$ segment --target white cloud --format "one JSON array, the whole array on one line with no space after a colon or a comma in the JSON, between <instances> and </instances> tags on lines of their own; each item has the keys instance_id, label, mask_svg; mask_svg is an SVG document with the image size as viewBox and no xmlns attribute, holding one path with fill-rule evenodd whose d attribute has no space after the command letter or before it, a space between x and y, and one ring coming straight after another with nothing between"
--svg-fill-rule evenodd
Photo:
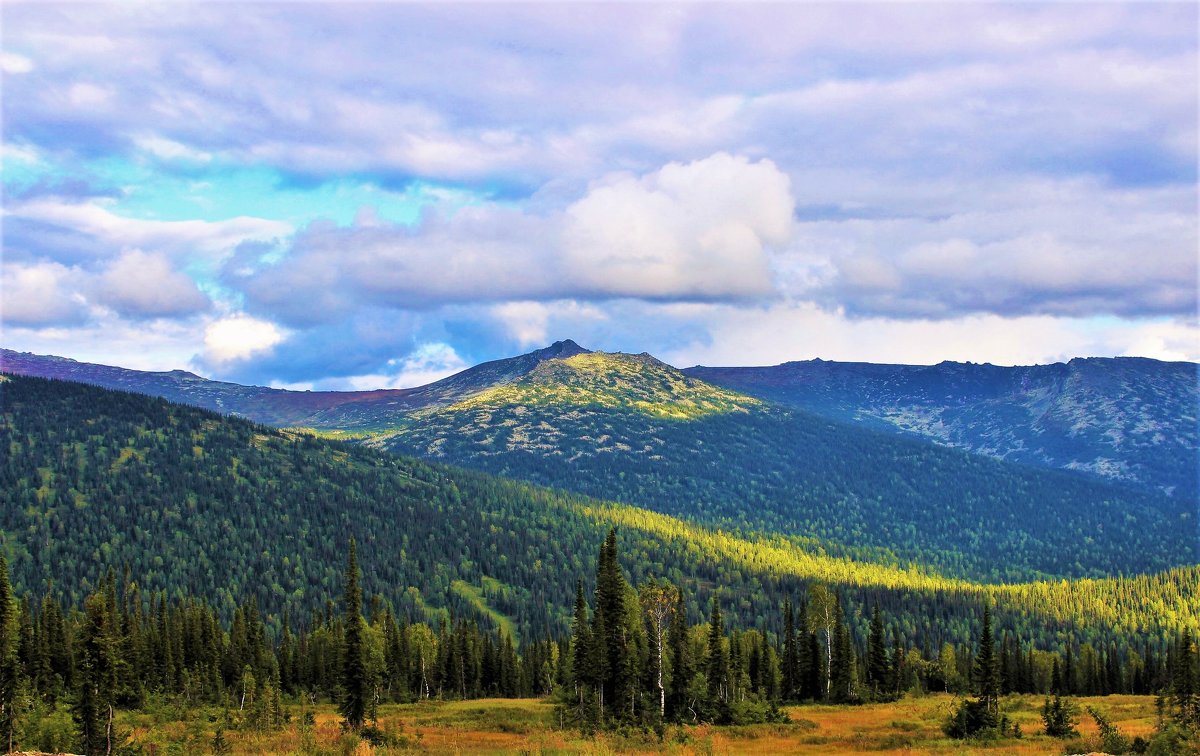
<instances>
[{"instance_id":1,"label":"white cloud","mask_svg":"<svg viewBox=\"0 0 1200 756\"><path fill-rule=\"evenodd\" d=\"M448 343L435 342L422 344L411 354L406 357L388 360L379 373L356 376L336 381L336 388L354 390L368 390L388 388L410 388L429 384L470 367Z\"/></svg>"},{"instance_id":2,"label":"white cloud","mask_svg":"<svg viewBox=\"0 0 1200 756\"><path fill-rule=\"evenodd\" d=\"M33 62L28 57L9 51L0 52L0 71L6 74L23 74L31 72L34 68Z\"/></svg>"},{"instance_id":3,"label":"white cloud","mask_svg":"<svg viewBox=\"0 0 1200 756\"><path fill-rule=\"evenodd\" d=\"M137 318L144 317L185 316L208 309L210 302L191 278L173 268L163 254L145 252L140 250L129 250L113 261L99 277L97 288L97 299L125 315Z\"/></svg>"},{"instance_id":4,"label":"white cloud","mask_svg":"<svg viewBox=\"0 0 1200 756\"><path fill-rule=\"evenodd\" d=\"M5 325L32 326L48 326L58 324L79 323L85 315L86 302L78 292L79 272L58 263L44 262L34 264L6 263L0 270L0 322Z\"/></svg>"},{"instance_id":5,"label":"white cloud","mask_svg":"<svg viewBox=\"0 0 1200 756\"><path fill-rule=\"evenodd\" d=\"M268 352L285 338L286 333L273 323L238 314L226 317L212 322L205 328L203 357L206 362L219 364L239 361Z\"/></svg>"},{"instance_id":6,"label":"white cloud","mask_svg":"<svg viewBox=\"0 0 1200 756\"><path fill-rule=\"evenodd\" d=\"M725 305L691 305L685 317L705 324L706 338L664 352L663 358L675 365L771 365L793 360L814 359L933 365L944 360L1012 365L1044 364L1080 356L1133 356L1200 361L1200 329L1195 322L1160 320L1127 321L1108 317L1082 318L1046 316L1002 317L988 314L938 320L851 319L841 312L826 311L810 304L778 304L768 308L742 308ZM657 316L671 318L668 310Z\"/></svg>"},{"instance_id":7,"label":"white cloud","mask_svg":"<svg viewBox=\"0 0 1200 756\"><path fill-rule=\"evenodd\" d=\"M509 302L490 308L489 313L504 326L506 333L522 348L547 345L551 341L550 332L552 326L556 328L555 338L569 337L582 323L604 321L609 317L601 307L572 300L562 300L550 302L522 301Z\"/></svg>"},{"instance_id":8,"label":"white cloud","mask_svg":"<svg viewBox=\"0 0 1200 756\"><path fill-rule=\"evenodd\" d=\"M567 276L582 289L613 296L634 296L667 299L750 297L768 295L773 290L768 271L768 248L787 243L792 229L793 202L788 177L769 161L753 161L719 152L703 160L682 164L673 163L639 179L624 175L596 183L584 197L568 207L564 247Z\"/></svg>"},{"instance_id":9,"label":"white cloud","mask_svg":"<svg viewBox=\"0 0 1200 756\"><path fill-rule=\"evenodd\" d=\"M194 149L178 142L155 135L145 135L134 140L135 144L141 149L163 160L183 160L204 163L211 161L212 157L210 153Z\"/></svg>"},{"instance_id":10,"label":"white cloud","mask_svg":"<svg viewBox=\"0 0 1200 756\"><path fill-rule=\"evenodd\" d=\"M244 216L218 221L191 220L171 221L149 220L122 216L96 202L72 203L50 197L14 204L4 209L5 215L56 225L97 238L119 249L134 248L153 250L185 257L190 261L218 260L228 255L238 243L248 240L268 240L291 233L292 227L285 222Z\"/></svg>"}]
</instances>

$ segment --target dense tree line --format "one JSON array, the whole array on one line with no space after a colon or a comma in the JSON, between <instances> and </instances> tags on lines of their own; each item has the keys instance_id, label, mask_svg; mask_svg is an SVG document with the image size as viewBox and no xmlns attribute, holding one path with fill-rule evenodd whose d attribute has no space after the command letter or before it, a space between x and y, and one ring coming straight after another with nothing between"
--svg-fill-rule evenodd
<instances>
[{"instance_id":1,"label":"dense tree line","mask_svg":"<svg viewBox=\"0 0 1200 756\"><path fill-rule=\"evenodd\" d=\"M698 622L708 614L713 585L725 586L730 597L723 610L735 624L782 632L783 616L771 609L816 581L839 589L846 603L850 635L861 643L870 629L869 607L878 604L908 645L937 652L947 642L962 648L978 631L978 604L993 600L999 609L996 631L1049 650L1064 651L1064 637L1106 653L1115 645L1121 658L1150 644L1157 654L1184 628L1200 631L1194 596L1200 581L1200 567L1104 580L982 586L909 566L889 566L885 555L845 550L815 539L718 531L632 507L608 504L471 472L279 431L165 401L59 381L12 377L0 387L0 485L0 549L8 557L16 586L32 595L51 593L78 607L96 587L95 564L111 564L137 575L143 595L205 598L227 623L239 605L253 597L272 632L279 633L285 616L305 616L312 603L340 596L340 542L353 535L364 553L388 554L363 575L363 591L388 601L397 612L436 625L449 617L470 618L493 630L504 620L547 636L568 632L576 592L561 576L589 574L586 554L613 524L634 583L661 576L682 588L688 617Z\"/></svg>"},{"instance_id":2,"label":"dense tree line","mask_svg":"<svg viewBox=\"0 0 1200 756\"><path fill-rule=\"evenodd\" d=\"M766 407L698 413L681 420L694 398L709 399L702 390L646 392L646 388L677 381L681 374L663 364L657 372L645 372L637 357L611 357L606 370L582 371L543 386L536 372L519 383L436 411L424 411L370 443L406 454L438 459L498 475L626 503L711 526L754 532L798 533L817 538L832 553L868 553L871 560L932 565L945 574L980 580L1029 580L1048 577L1086 577L1156 571L1200 562L1194 500L1128 488L1079 474L1018 465L805 413ZM634 408L621 394L650 393L649 400Z\"/></svg>"},{"instance_id":3,"label":"dense tree line","mask_svg":"<svg viewBox=\"0 0 1200 756\"><path fill-rule=\"evenodd\" d=\"M947 689L978 694L984 716L996 714L998 697L1008 692L1091 694L1124 691L1162 693L1182 726L1200 726L1200 670L1194 638L1186 631L1162 653L1068 652L1061 655L993 637L987 608L976 652L947 645L938 652L910 647L876 606L864 644L855 641L847 624L848 609L839 593L814 583L794 605L789 598L781 607L783 633L727 624L720 595L712 598L707 623L690 623L683 590L670 582L652 579L634 588L622 568L616 531L611 529L600 550L591 596L578 580L571 632L522 641L466 618L429 624L402 616L376 595L364 601L356 543L349 544L340 608L330 601L304 621L285 619L277 633L268 628L254 598L239 606L227 624L204 599L142 593L134 576L107 571L80 607L65 606L51 593L38 599L12 590L6 562L0 559L0 733L12 748L24 742L51 749L63 744L38 742L38 719L58 707L70 708L75 726L75 746L87 754L112 753L126 735L116 729L116 710L139 708L155 697L224 707L229 726L263 729L280 728L287 718L286 701L336 701L348 726L359 730L371 722L380 703L435 698L557 696L566 723L588 730L618 726L658 727L665 722L749 723L782 719L779 703L811 701L846 703L893 698L906 691Z\"/></svg>"}]
</instances>

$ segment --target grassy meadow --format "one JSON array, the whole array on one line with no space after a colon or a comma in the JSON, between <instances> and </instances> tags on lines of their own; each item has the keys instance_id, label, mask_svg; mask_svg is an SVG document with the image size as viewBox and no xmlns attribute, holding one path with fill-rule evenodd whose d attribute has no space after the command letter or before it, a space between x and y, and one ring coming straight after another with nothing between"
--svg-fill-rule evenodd
<instances>
[{"instance_id":1,"label":"grassy meadow","mask_svg":"<svg viewBox=\"0 0 1200 756\"><path fill-rule=\"evenodd\" d=\"M1108 716L1127 737L1151 735L1156 725L1154 697L1120 695L1075 699L1080 706L1080 738L1060 740L1041 735L1040 707L1043 699L1032 696L1008 696L1002 707L1022 728L1023 738L991 742L956 741L946 738L939 728L955 699L945 694L906 698L890 703L855 706L812 705L788 708L791 724L735 727L668 727L661 742L653 733L606 733L588 740L569 728L560 729L552 702L534 699L491 699L382 706L377 719L389 742L378 746L342 731L335 706L288 706L289 724L277 732L242 731L233 726L223 730L229 754L471 753L476 754L749 754L772 753L825 754L899 754L922 753L961 754L1045 754L1084 753L1098 749L1096 724L1084 711L1091 704ZM167 705L152 711L122 714L118 724L146 754L213 754L214 733L225 717L221 709L183 709ZM44 724L48 727L70 727L66 712L58 712Z\"/></svg>"}]
</instances>

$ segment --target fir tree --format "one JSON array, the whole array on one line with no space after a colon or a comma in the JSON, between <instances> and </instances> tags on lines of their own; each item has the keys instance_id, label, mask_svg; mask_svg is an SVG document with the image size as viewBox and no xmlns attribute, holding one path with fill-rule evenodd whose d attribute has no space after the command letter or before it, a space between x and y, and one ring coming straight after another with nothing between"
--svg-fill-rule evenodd
<instances>
[{"instance_id":1,"label":"fir tree","mask_svg":"<svg viewBox=\"0 0 1200 756\"><path fill-rule=\"evenodd\" d=\"M785 597L783 608L784 627L783 644L782 679L782 696L784 700L792 701L799 698L798 691L800 687L800 665L795 626L795 614L790 597Z\"/></svg>"},{"instance_id":2,"label":"fir tree","mask_svg":"<svg viewBox=\"0 0 1200 756\"><path fill-rule=\"evenodd\" d=\"M19 658L17 653L18 627L17 606L9 578L7 563L3 556L0 556L0 735L7 746L7 752L15 752L16 731L19 725L17 692L20 682Z\"/></svg>"},{"instance_id":3,"label":"fir tree","mask_svg":"<svg viewBox=\"0 0 1200 756\"><path fill-rule=\"evenodd\" d=\"M709 708L718 722L727 721L728 715L729 691L728 687L729 669L729 662L724 646L725 637L723 620L718 599L715 595L712 600L712 606L709 627L705 673L707 685Z\"/></svg>"},{"instance_id":4,"label":"fir tree","mask_svg":"<svg viewBox=\"0 0 1200 756\"><path fill-rule=\"evenodd\" d=\"M345 618L342 678L342 697L340 711L348 727L354 731L362 728L367 709L369 685L367 677L364 638L364 621L361 614L362 600L356 543L352 537L349 546L349 556L345 577L344 610Z\"/></svg>"},{"instance_id":5,"label":"fir tree","mask_svg":"<svg viewBox=\"0 0 1200 756\"><path fill-rule=\"evenodd\" d=\"M78 673L79 687L73 711L81 750L88 756L111 753L113 748L114 699L117 682L116 645L109 610L109 604L102 593L95 593L86 600L84 623L80 633Z\"/></svg>"},{"instance_id":6,"label":"fir tree","mask_svg":"<svg viewBox=\"0 0 1200 756\"><path fill-rule=\"evenodd\" d=\"M878 603L874 604L868 639L867 664L867 681L876 697L888 690L888 656L883 624Z\"/></svg>"},{"instance_id":7,"label":"fir tree","mask_svg":"<svg viewBox=\"0 0 1200 756\"><path fill-rule=\"evenodd\" d=\"M989 715L998 719L999 713L1000 680L999 665L995 650L991 624L990 608L985 604L978 650L975 659L973 676L979 698Z\"/></svg>"},{"instance_id":8,"label":"fir tree","mask_svg":"<svg viewBox=\"0 0 1200 756\"><path fill-rule=\"evenodd\" d=\"M676 602L671 615L668 639L671 667L668 700L668 712L671 719L677 721L683 720L684 712L692 705L687 694L693 672L688 637L687 614L683 593L677 586L676 591Z\"/></svg>"}]
</instances>

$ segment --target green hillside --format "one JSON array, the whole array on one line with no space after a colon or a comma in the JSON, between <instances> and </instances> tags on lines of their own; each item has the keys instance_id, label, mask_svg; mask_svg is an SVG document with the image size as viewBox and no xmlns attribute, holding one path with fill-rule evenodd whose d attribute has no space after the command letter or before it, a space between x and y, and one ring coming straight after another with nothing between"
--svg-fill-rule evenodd
<instances>
[{"instance_id":1,"label":"green hillside","mask_svg":"<svg viewBox=\"0 0 1200 756\"><path fill-rule=\"evenodd\" d=\"M995 600L1000 624L1049 648L1069 636L1130 643L1144 631L1160 639L1197 624L1196 608L1183 599L1200 584L1197 567L1130 579L987 586L944 578L932 571L853 561L781 537L719 532L657 514L263 427L146 397L55 381L15 377L0 383L0 447L6 450L0 470L0 530L17 585L38 595L51 584L74 603L93 588L99 572L110 565L142 577L141 591L208 597L227 616L249 594L277 621L284 609L304 617L338 594L346 538L359 540L365 590L414 617L435 618L444 611L514 628L525 635L566 630L576 576L590 576L596 545L610 526L618 526L627 573L636 584L651 576L670 578L687 587L696 621L714 590L720 590L743 627L772 621L784 596L815 580L841 588L854 607L878 600L909 639L969 641L981 601ZM865 631L865 618L855 616L856 631Z\"/></svg>"},{"instance_id":2,"label":"green hillside","mask_svg":"<svg viewBox=\"0 0 1200 756\"><path fill-rule=\"evenodd\" d=\"M303 425L331 438L360 440L375 447L651 509L709 526L785 534L803 547L817 543L829 553L903 565L915 563L968 579L1021 580L1149 572L1200 562L1200 540L1193 498L1167 495L1153 487L1136 490L1089 473L1035 469L862 426L856 419L789 408L701 380L645 355L593 353L568 340L516 357L485 363L421 388L370 392L292 392L207 381L187 373L145 373L0 350L4 368L151 393L279 425ZM1149 389L1175 381L1160 363L1137 362L1138 381L1127 380L1106 362L1088 361L1087 413L1055 416L1034 435L1049 440L1052 429L1082 421L1088 430L1078 438L1128 437L1111 453L1147 459L1156 455L1143 441L1169 435L1167 392ZM1001 401L1025 379L1006 369L966 371L937 366L912 372L904 385L947 402ZM829 378L841 403L865 377L890 374L881 366L833 366ZM784 397L794 395L793 372L750 371L754 392L775 380ZM1002 432L1025 433L1013 410L988 422L987 438L1000 445ZM1085 394L1063 388L1056 406L1067 406ZM941 413L973 428L973 413ZM1113 434L1106 434L1103 417L1112 416ZM1029 397L1049 395L1035 386Z\"/></svg>"},{"instance_id":3,"label":"green hillside","mask_svg":"<svg viewBox=\"0 0 1200 756\"><path fill-rule=\"evenodd\" d=\"M934 566L947 574L986 580L1024 580L1050 576L1087 577L1161 570L1197 562L1196 513L1188 501L1153 492L1128 489L1084 475L1012 464L772 405L690 377L646 355L588 353L540 363L524 377L451 404L427 407L411 414L394 429L366 440L369 445L607 499L614 499L706 525L815 539L834 553Z\"/></svg>"},{"instance_id":4,"label":"green hillside","mask_svg":"<svg viewBox=\"0 0 1200 756\"><path fill-rule=\"evenodd\" d=\"M1197 409L1200 404L1200 384L1197 364L1137 358L1086 358L1048 365L1006 367L946 362L935 365L884 365L813 360L766 367L694 367L683 371L690 376L763 399L835 419L904 434L1024 464L1071 469L1196 501L1200 491Z\"/></svg>"}]
</instances>

